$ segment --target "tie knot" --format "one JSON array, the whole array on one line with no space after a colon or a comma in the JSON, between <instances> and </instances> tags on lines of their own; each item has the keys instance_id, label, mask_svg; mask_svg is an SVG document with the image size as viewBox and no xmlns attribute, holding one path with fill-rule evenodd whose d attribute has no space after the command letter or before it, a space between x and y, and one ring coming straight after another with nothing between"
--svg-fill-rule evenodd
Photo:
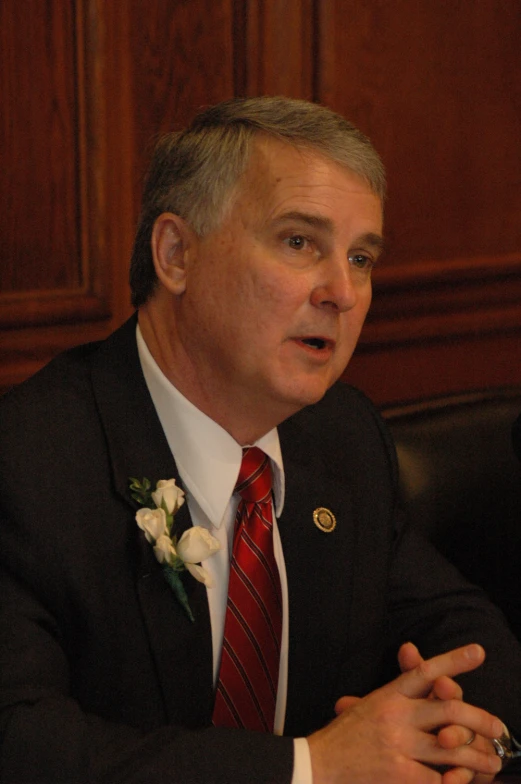
<instances>
[{"instance_id":1,"label":"tie knot","mask_svg":"<svg viewBox=\"0 0 521 784\"><path fill-rule=\"evenodd\" d=\"M250 447L243 450L243 458L237 482L235 488L235 492L239 493L242 499L248 503L260 503L268 501L270 497L272 486L271 467L270 462L267 456L262 450L257 447Z\"/></svg>"}]
</instances>

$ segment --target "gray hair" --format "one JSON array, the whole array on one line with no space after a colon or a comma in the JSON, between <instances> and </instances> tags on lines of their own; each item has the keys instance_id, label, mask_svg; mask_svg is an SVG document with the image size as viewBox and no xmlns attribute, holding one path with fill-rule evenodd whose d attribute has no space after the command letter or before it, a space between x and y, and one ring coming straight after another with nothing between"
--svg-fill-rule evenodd
<instances>
[{"instance_id":1,"label":"gray hair","mask_svg":"<svg viewBox=\"0 0 521 784\"><path fill-rule=\"evenodd\" d=\"M234 189L247 166L258 135L272 137L298 148L314 150L358 175L367 182L371 189L383 202L386 188L383 164L368 138L349 122L328 108L307 101L280 97L257 97L225 101L201 112L186 130L167 134L160 139L155 149L145 184L139 221L131 260L130 277L133 306L140 307L151 295L157 282L150 245L153 226L158 216L164 212L172 212L185 219L199 236L203 237L218 226L224 216Z\"/></svg>"}]
</instances>

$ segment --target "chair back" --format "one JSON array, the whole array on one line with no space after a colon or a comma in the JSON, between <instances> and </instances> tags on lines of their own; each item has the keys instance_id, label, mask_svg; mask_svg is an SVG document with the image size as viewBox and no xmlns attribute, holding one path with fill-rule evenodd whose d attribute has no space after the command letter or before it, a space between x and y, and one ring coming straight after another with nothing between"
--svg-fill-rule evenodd
<instances>
[{"instance_id":1,"label":"chair back","mask_svg":"<svg viewBox=\"0 0 521 784\"><path fill-rule=\"evenodd\" d=\"M384 409L383 413L394 437L400 469L400 479L405 515L408 521L429 537L469 580L482 586L494 601L501 606L521 640L521 463L516 459L512 441L512 428L521 411L521 388L499 390L491 390L434 399Z\"/></svg>"}]
</instances>

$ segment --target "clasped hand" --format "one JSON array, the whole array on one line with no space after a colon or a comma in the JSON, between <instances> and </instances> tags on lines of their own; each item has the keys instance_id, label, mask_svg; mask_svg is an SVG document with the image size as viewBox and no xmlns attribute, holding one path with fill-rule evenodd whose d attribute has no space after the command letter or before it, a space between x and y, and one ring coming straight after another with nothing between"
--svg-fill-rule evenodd
<instances>
[{"instance_id":1,"label":"clasped hand","mask_svg":"<svg viewBox=\"0 0 521 784\"><path fill-rule=\"evenodd\" d=\"M480 645L468 645L425 661L414 646L409 643L401 647L398 658L403 673L392 682L362 698L343 697L336 703L337 718L308 738L311 755L314 784L461 784L490 782L501 766L489 739L500 736L504 727L500 720L483 710L464 702L461 689L452 678L476 668L484 662L485 654ZM477 740L468 744L475 734Z\"/></svg>"}]
</instances>

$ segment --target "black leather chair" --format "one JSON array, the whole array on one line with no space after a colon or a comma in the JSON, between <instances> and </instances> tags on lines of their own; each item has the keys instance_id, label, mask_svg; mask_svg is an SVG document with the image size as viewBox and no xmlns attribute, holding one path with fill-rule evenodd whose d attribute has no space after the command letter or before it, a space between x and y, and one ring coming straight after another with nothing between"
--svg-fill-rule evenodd
<instances>
[{"instance_id":1,"label":"black leather chair","mask_svg":"<svg viewBox=\"0 0 521 784\"><path fill-rule=\"evenodd\" d=\"M410 523L426 534L468 579L484 588L494 602L502 608L514 631L521 640L521 463L516 459L512 442L512 427L521 412L521 388L479 392L435 399L384 409L383 413L392 431L397 449L405 514Z\"/></svg>"}]
</instances>

